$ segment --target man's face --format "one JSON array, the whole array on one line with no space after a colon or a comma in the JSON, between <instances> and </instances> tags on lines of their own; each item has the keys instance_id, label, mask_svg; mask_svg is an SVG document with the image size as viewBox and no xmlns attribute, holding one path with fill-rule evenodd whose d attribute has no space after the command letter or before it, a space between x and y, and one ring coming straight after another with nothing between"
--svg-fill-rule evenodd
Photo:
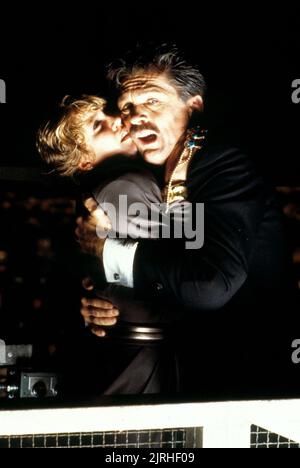
<instances>
[{"instance_id":1,"label":"man's face","mask_svg":"<svg viewBox=\"0 0 300 468\"><path fill-rule=\"evenodd\" d=\"M118 103L120 109L123 122L142 157L149 163L157 165L163 165L167 160L178 142L185 133L191 113L190 106L181 99L176 88L172 84L166 75L162 74L151 74L142 72L127 80L123 85L123 91Z\"/></svg>"},{"instance_id":2,"label":"man's face","mask_svg":"<svg viewBox=\"0 0 300 468\"><path fill-rule=\"evenodd\" d=\"M86 145L92 150L95 155L96 159L95 163L96 165L108 158L117 155L132 156L136 154L137 150L128 132L123 125L120 117L115 117L109 116L100 110L91 115L91 116L87 121L83 128Z\"/></svg>"}]
</instances>

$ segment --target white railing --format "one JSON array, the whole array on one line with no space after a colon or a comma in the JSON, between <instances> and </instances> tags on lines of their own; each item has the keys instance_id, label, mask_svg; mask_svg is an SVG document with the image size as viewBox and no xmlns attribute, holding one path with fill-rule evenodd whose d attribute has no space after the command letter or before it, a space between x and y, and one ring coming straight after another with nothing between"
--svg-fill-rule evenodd
<instances>
[{"instance_id":1,"label":"white railing","mask_svg":"<svg viewBox=\"0 0 300 468\"><path fill-rule=\"evenodd\" d=\"M86 433L104 431L157 430L175 428L203 427L203 448L250 448L250 431L251 425L259 426L290 440L300 443L300 400L281 400L279 401L258 401L207 403L192 403L152 405L62 409L0 411L0 436L10 436L32 434Z\"/></svg>"}]
</instances>

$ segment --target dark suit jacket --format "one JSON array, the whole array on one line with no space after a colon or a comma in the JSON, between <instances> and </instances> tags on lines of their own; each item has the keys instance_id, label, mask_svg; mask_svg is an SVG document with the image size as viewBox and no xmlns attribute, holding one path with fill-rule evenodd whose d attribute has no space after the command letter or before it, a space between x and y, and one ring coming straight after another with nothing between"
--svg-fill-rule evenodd
<instances>
[{"instance_id":1,"label":"dark suit jacket","mask_svg":"<svg viewBox=\"0 0 300 468\"><path fill-rule=\"evenodd\" d=\"M195 383L198 378L202 390L210 380L209 390L218 388L220 379L235 389L241 383L242 387L272 388L283 383L275 381L280 368L281 373L291 369L291 344L294 332L290 268L282 220L273 190L264 181L249 158L237 149L206 145L194 157L187 174L188 201L205 204L205 240L203 248L196 250L186 250L182 241L156 240L140 240L135 259L134 270L134 281L137 297L150 297L166 304L166 314L181 313L182 321L178 330L178 340L182 345L183 363L191 377L191 387L196 388Z\"/></svg>"}]
</instances>

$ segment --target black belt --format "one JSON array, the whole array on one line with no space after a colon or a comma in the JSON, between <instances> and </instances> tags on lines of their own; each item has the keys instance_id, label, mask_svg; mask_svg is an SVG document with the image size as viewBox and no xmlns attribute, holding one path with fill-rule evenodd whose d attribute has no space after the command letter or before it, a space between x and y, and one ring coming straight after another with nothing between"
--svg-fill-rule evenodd
<instances>
[{"instance_id":1,"label":"black belt","mask_svg":"<svg viewBox=\"0 0 300 468\"><path fill-rule=\"evenodd\" d=\"M122 323L112 327L108 327L106 337L108 338L126 340L140 341L153 342L161 341L166 339L166 330L161 327L157 327L145 325L138 325L126 324Z\"/></svg>"}]
</instances>

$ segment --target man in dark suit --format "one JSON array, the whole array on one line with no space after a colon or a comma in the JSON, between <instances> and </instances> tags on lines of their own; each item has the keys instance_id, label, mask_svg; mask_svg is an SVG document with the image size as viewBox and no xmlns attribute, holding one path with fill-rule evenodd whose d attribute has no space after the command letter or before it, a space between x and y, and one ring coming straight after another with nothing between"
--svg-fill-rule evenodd
<instances>
[{"instance_id":1,"label":"man in dark suit","mask_svg":"<svg viewBox=\"0 0 300 468\"><path fill-rule=\"evenodd\" d=\"M202 110L205 87L204 79L197 69L184 61L175 50L153 53L151 59L144 54L126 62L111 70L110 75L120 92L119 105L124 123L144 160L151 165L164 168L163 192L167 205L177 202L190 202L195 210L198 204L205 203L205 240L202 248L188 250L183 239L142 239L127 245L115 239L101 239L84 235L90 231L89 220L79 225L81 245L87 251L97 245L97 252L102 260L107 281L133 289L135 297L154 300L165 305L166 314L181 314L182 320L177 332L186 379L186 390L220 394L236 392L249 393L255 391L269 393L270 389L288 391L293 382L293 370L290 357L290 347L293 339L292 290L288 256L281 218L273 191L257 171L252 161L238 149L213 144L203 131L194 128L195 117ZM90 301L90 312L96 314L98 327L102 325L101 317L105 318L105 311Z\"/></svg>"}]
</instances>

